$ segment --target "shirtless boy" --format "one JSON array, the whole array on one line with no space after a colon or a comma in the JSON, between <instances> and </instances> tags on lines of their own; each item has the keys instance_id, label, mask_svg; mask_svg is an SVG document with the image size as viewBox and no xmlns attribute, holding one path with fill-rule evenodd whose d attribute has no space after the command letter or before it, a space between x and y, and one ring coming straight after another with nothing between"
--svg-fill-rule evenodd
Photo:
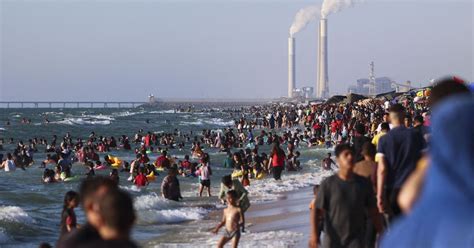
<instances>
[{"instance_id":1,"label":"shirtless boy","mask_svg":"<svg viewBox=\"0 0 474 248\"><path fill-rule=\"evenodd\" d=\"M228 207L223 211L223 216L222 220L216 227L213 231L213 233L217 234L220 228L225 225L225 233L223 237L219 240L218 247L220 248L224 247L225 244L231 240L233 240L232 247L237 248L239 242L241 233L240 232L240 228L243 222L243 218L241 210L238 206L237 202L238 198L237 192L233 190L228 191L226 196L227 198Z\"/></svg>"},{"instance_id":2,"label":"shirtless boy","mask_svg":"<svg viewBox=\"0 0 474 248\"><path fill-rule=\"evenodd\" d=\"M322 164L322 165L325 170L329 170L333 169L331 167L332 164L336 165L336 164L331 158L331 152L330 154L329 152L327 157L323 159Z\"/></svg>"}]
</instances>

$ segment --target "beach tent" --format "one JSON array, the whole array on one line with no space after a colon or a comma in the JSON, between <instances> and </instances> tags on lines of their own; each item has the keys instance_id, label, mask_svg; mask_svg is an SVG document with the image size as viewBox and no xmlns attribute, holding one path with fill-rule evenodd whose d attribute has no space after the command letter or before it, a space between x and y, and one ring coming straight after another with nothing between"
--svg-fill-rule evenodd
<instances>
[{"instance_id":1,"label":"beach tent","mask_svg":"<svg viewBox=\"0 0 474 248\"><path fill-rule=\"evenodd\" d=\"M326 101L326 104L336 104L342 102L346 99L346 96L336 95L330 98Z\"/></svg>"},{"instance_id":2,"label":"beach tent","mask_svg":"<svg viewBox=\"0 0 474 248\"><path fill-rule=\"evenodd\" d=\"M348 103L352 103L357 102L361 100L368 98L362 95L351 93L350 94L349 93L344 101L344 102Z\"/></svg>"},{"instance_id":3,"label":"beach tent","mask_svg":"<svg viewBox=\"0 0 474 248\"><path fill-rule=\"evenodd\" d=\"M376 95L375 98L381 100L386 101L390 101L397 97L398 96L402 94L403 93L397 93L396 91L392 91L390 92L384 93Z\"/></svg>"}]
</instances>

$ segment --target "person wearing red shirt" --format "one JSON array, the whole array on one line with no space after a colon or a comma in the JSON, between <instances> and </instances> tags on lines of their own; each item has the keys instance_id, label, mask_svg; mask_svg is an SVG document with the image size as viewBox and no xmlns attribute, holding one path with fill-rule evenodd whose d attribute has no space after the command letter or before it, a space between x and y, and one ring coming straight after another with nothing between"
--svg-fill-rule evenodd
<instances>
[{"instance_id":1,"label":"person wearing red shirt","mask_svg":"<svg viewBox=\"0 0 474 248\"><path fill-rule=\"evenodd\" d=\"M168 152L164 151L162 153L157 159L155 163L155 166L158 168L169 168L170 166L170 162L168 158L167 157L167 153Z\"/></svg>"},{"instance_id":2,"label":"person wearing red shirt","mask_svg":"<svg viewBox=\"0 0 474 248\"><path fill-rule=\"evenodd\" d=\"M148 180L144 173L146 173L145 172L144 168L141 168L139 174L135 177L134 182L134 184L138 187L143 187L148 185Z\"/></svg>"}]
</instances>

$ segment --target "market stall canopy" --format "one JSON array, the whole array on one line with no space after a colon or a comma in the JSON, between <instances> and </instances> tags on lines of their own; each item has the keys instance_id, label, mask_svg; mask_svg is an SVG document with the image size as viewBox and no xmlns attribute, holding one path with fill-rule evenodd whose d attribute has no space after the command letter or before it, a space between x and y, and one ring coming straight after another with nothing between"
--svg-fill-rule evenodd
<instances>
[{"instance_id":1,"label":"market stall canopy","mask_svg":"<svg viewBox=\"0 0 474 248\"><path fill-rule=\"evenodd\" d=\"M346 98L346 96L336 95L334 96L333 96L326 101L326 104L335 104L343 102Z\"/></svg>"},{"instance_id":2,"label":"market stall canopy","mask_svg":"<svg viewBox=\"0 0 474 248\"><path fill-rule=\"evenodd\" d=\"M349 93L344 101L347 103L352 103L368 98L362 95L351 93L350 94Z\"/></svg>"}]
</instances>

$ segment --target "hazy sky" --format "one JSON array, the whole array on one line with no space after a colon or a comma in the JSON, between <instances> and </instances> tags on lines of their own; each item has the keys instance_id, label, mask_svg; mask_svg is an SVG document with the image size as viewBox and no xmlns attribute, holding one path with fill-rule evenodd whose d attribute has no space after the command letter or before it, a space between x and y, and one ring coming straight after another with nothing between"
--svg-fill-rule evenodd
<instances>
[{"instance_id":1,"label":"hazy sky","mask_svg":"<svg viewBox=\"0 0 474 248\"><path fill-rule=\"evenodd\" d=\"M270 98L287 95L287 46L288 30L297 11L301 8L321 1L225 1L151 1L81 1L77 0L43 1L0 0L1 41L0 88L0 100L144 100L150 92L161 98ZM388 76L399 82L410 81L425 84L431 79L448 74L456 74L474 82L474 5L472 0L435 2L426 0L396 1L368 0L364 3L328 17L330 93L343 92L359 78L367 77L371 60L375 61L376 76ZM306 29L296 35L297 86L315 86L316 78L317 24L312 22Z\"/></svg>"}]
</instances>

